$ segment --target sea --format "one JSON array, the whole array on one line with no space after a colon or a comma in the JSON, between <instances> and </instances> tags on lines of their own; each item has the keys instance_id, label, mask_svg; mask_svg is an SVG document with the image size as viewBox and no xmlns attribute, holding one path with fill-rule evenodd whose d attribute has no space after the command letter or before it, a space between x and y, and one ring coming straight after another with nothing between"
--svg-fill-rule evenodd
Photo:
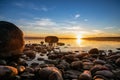
<instances>
[{"instance_id":1,"label":"sea","mask_svg":"<svg viewBox=\"0 0 120 80\"><path fill-rule=\"evenodd\" d=\"M63 46L59 46L61 50L66 51L76 51L74 52L80 51L78 52L84 51L88 51L93 48L99 48L97 49L106 51L110 50L117 51L117 48L120 48L120 41L112 40L101 40L103 41L99 40L92 40L78 39L59 39L59 41L58 42L66 44ZM35 44L40 44L41 41L44 41L44 39L25 39L25 43L28 44L37 43ZM46 43L45 43L46 45L48 44ZM58 47L57 45L56 47Z\"/></svg>"}]
</instances>

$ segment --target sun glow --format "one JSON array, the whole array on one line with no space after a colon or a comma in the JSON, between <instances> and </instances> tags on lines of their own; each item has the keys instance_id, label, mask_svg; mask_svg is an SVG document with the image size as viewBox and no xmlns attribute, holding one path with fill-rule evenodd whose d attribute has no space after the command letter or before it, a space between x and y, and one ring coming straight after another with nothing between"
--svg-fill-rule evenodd
<instances>
[{"instance_id":1,"label":"sun glow","mask_svg":"<svg viewBox=\"0 0 120 80\"><path fill-rule=\"evenodd\" d=\"M78 45L80 45L82 41L82 39L81 41L82 35L77 35L77 37L76 41Z\"/></svg>"}]
</instances>

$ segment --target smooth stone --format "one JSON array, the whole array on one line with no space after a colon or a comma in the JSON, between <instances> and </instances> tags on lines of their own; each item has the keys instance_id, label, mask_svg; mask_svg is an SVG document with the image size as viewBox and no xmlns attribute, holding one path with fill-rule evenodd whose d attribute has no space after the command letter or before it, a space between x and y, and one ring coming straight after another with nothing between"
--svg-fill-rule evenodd
<instances>
[{"instance_id":1,"label":"smooth stone","mask_svg":"<svg viewBox=\"0 0 120 80\"><path fill-rule=\"evenodd\" d=\"M25 67L23 66L18 66L17 69L19 73L21 73L25 71Z\"/></svg>"},{"instance_id":2,"label":"smooth stone","mask_svg":"<svg viewBox=\"0 0 120 80\"><path fill-rule=\"evenodd\" d=\"M7 62L4 60L0 60L0 65L7 65Z\"/></svg>"},{"instance_id":3,"label":"smooth stone","mask_svg":"<svg viewBox=\"0 0 120 80\"><path fill-rule=\"evenodd\" d=\"M1 36L0 41L0 56L1 60L2 58L7 60L9 58L13 58L11 59L16 58L20 57L20 56L22 53L24 46L23 32L14 24L6 21L0 21L0 38Z\"/></svg>"},{"instance_id":4,"label":"smooth stone","mask_svg":"<svg viewBox=\"0 0 120 80\"><path fill-rule=\"evenodd\" d=\"M85 70L89 70L93 67L93 63L91 62L83 62L83 69Z\"/></svg>"},{"instance_id":5,"label":"smooth stone","mask_svg":"<svg viewBox=\"0 0 120 80\"><path fill-rule=\"evenodd\" d=\"M41 64L39 65L41 68L50 67L55 67L55 65L53 64Z\"/></svg>"},{"instance_id":6,"label":"smooth stone","mask_svg":"<svg viewBox=\"0 0 120 80\"><path fill-rule=\"evenodd\" d=\"M92 76L90 72L91 71L86 70L81 74L80 75L78 78L78 80L92 80Z\"/></svg>"},{"instance_id":7,"label":"smooth stone","mask_svg":"<svg viewBox=\"0 0 120 80\"><path fill-rule=\"evenodd\" d=\"M73 79L77 79L78 77L81 73L80 71L76 70L67 70L66 72L65 70L64 77L65 79L69 79L69 80Z\"/></svg>"},{"instance_id":8,"label":"smooth stone","mask_svg":"<svg viewBox=\"0 0 120 80\"><path fill-rule=\"evenodd\" d=\"M97 71L96 70L95 75L102 75L102 76L112 79L110 78L114 78L114 75L111 71L107 70L100 70L102 71Z\"/></svg>"},{"instance_id":9,"label":"smooth stone","mask_svg":"<svg viewBox=\"0 0 120 80\"><path fill-rule=\"evenodd\" d=\"M92 54L99 54L99 50L96 48L94 48L88 51L90 52L87 53Z\"/></svg>"},{"instance_id":10,"label":"smooth stone","mask_svg":"<svg viewBox=\"0 0 120 80\"><path fill-rule=\"evenodd\" d=\"M45 59L40 57L36 59L39 61L43 61Z\"/></svg>"},{"instance_id":11,"label":"smooth stone","mask_svg":"<svg viewBox=\"0 0 120 80\"><path fill-rule=\"evenodd\" d=\"M29 50L28 51L24 51L24 54L30 58L30 59L34 59L36 56L35 51Z\"/></svg>"},{"instance_id":12,"label":"smooth stone","mask_svg":"<svg viewBox=\"0 0 120 80\"><path fill-rule=\"evenodd\" d=\"M27 72L25 72L20 75L22 80L34 80L35 74Z\"/></svg>"},{"instance_id":13,"label":"smooth stone","mask_svg":"<svg viewBox=\"0 0 120 80\"><path fill-rule=\"evenodd\" d=\"M98 64L103 65L107 63L103 60L97 59L93 61L94 65Z\"/></svg>"},{"instance_id":14,"label":"smooth stone","mask_svg":"<svg viewBox=\"0 0 120 80\"><path fill-rule=\"evenodd\" d=\"M120 67L120 58L118 58L115 62L116 65Z\"/></svg>"},{"instance_id":15,"label":"smooth stone","mask_svg":"<svg viewBox=\"0 0 120 80\"><path fill-rule=\"evenodd\" d=\"M18 70L14 67L10 66L0 66L0 79L5 78L7 77L8 79L17 75L18 74Z\"/></svg>"},{"instance_id":16,"label":"smooth stone","mask_svg":"<svg viewBox=\"0 0 120 80\"><path fill-rule=\"evenodd\" d=\"M71 63L71 68L77 70L82 70L83 68L83 66L82 61L75 61Z\"/></svg>"},{"instance_id":17,"label":"smooth stone","mask_svg":"<svg viewBox=\"0 0 120 80\"><path fill-rule=\"evenodd\" d=\"M60 60L45 60L43 61L47 64L51 64L58 65L59 61Z\"/></svg>"},{"instance_id":18,"label":"smooth stone","mask_svg":"<svg viewBox=\"0 0 120 80\"><path fill-rule=\"evenodd\" d=\"M42 68L39 72L39 79L46 80L63 80L61 72L59 71L60 70L55 67L44 67L46 68Z\"/></svg>"},{"instance_id":19,"label":"smooth stone","mask_svg":"<svg viewBox=\"0 0 120 80\"><path fill-rule=\"evenodd\" d=\"M60 69L64 69L65 70L70 69L70 64L64 60L63 60L56 66Z\"/></svg>"},{"instance_id":20,"label":"smooth stone","mask_svg":"<svg viewBox=\"0 0 120 80\"><path fill-rule=\"evenodd\" d=\"M108 70L110 69L105 66L101 65L97 65L93 66L90 70L92 75L94 75L96 71L104 70Z\"/></svg>"}]
</instances>

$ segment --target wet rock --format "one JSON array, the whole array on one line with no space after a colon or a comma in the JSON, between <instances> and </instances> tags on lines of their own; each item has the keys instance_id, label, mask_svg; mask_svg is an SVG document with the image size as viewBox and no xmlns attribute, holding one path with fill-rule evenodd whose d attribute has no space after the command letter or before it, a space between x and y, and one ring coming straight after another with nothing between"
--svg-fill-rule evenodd
<instances>
[{"instance_id":1,"label":"wet rock","mask_svg":"<svg viewBox=\"0 0 120 80\"><path fill-rule=\"evenodd\" d=\"M28 65L24 59L20 58L19 58L17 62L17 64L25 66L29 66Z\"/></svg>"},{"instance_id":2,"label":"wet rock","mask_svg":"<svg viewBox=\"0 0 120 80\"><path fill-rule=\"evenodd\" d=\"M120 70L116 70L118 71L114 71L115 78L118 80L120 80Z\"/></svg>"},{"instance_id":3,"label":"wet rock","mask_svg":"<svg viewBox=\"0 0 120 80\"><path fill-rule=\"evenodd\" d=\"M27 72L25 72L20 75L22 80L34 80L35 76L35 74Z\"/></svg>"},{"instance_id":4,"label":"wet rock","mask_svg":"<svg viewBox=\"0 0 120 80\"><path fill-rule=\"evenodd\" d=\"M47 64L52 64L57 65L59 62L59 60L45 60L43 61Z\"/></svg>"},{"instance_id":5,"label":"wet rock","mask_svg":"<svg viewBox=\"0 0 120 80\"><path fill-rule=\"evenodd\" d=\"M35 62L31 63L31 67L35 68L36 67L40 65L38 64L40 63Z\"/></svg>"},{"instance_id":6,"label":"wet rock","mask_svg":"<svg viewBox=\"0 0 120 80\"><path fill-rule=\"evenodd\" d=\"M55 65L53 64L40 64L41 69L42 68L49 67L55 67Z\"/></svg>"},{"instance_id":7,"label":"wet rock","mask_svg":"<svg viewBox=\"0 0 120 80\"><path fill-rule=\"evenodd\" d=\"M99 50L96 48L91 49L88 53L91 54L99 54Z\"/></svg>"},{"instance_id":8,"label":"wet rock","mask_svg":"<svg viewBox=\"0 0 120 80\"><path fill-rule=\"evenodd\" d=\"M109 59L115 60L119 58L120 58L120 54L116 54L112 55L106 58Z\"/></svg>"},{"instance_id":9,"label":"wet rock","mask_svg":"<svg viewBox=\"0 0 120 80\"><path fill-rule=\"evenodd\" d=\"M70 64L64 60L63 60L56 66L60 69L62 69L66 70L70 68Z\"/></svg>"},{"instance_id":10,"label":"wet rock","mask_svg":"<svg viewBox=\"0 0 120 80\"><path fill-rule=\"evenodd\" d=\"M88 57L90 55L87 53L82 53L75 56L81 60L84 58Z\"/></svg>"},{"instance_id":11,"label":"wet rock","mask_svg":"<svg viewBox=\"0 0 120 80\"><path fill-rule=\"evenodd\" d=\"M48 57L48 59L56 59L57 57L57 55L55 54L49 54Z\"/></svg>"},{"instance_id":12,"label":"wet rock","mask_svg":"<svg viewBox=\"0 0 120 80\"><path fill-rule=\"evenodd\" d=\"M36 59L39 61L43 61L45 59L40 57Z\"/></svg>"},{"instance_id":13,"label":"wet rock","mask_svg":"<svg viewBox=\"0 0 120 80\"><path fill-rule=\"evenodd\" d=\"M34 69L30 67L26 67L25 70L25 72L34 73Z\"/></svg>"},{"instance_id":14,"label":"wet rock","mask_svg":"<svg viewBox=\"0 0 120 80\"><path fill-rule=\"evenodd\" d=\"M91 49L88 53L89 53L91 57L96 58L97 58L99 54L99 50L96 48Z\"/></svg>"},{"instance_id":15,"label":"wet rock","mask_svg":"<svg viewBox=\"0 0 120 80\"><path fill-rule=\"evenodd\" d=\"M61 72L55 67L44 67L46 68L42 68L39 72L39 79L44 80L63 80Z\"/></svg>"},{"instance_id":16,"label":"wet rock","mask_svg":"<svg viewBox=\"0 0 120 80\"><path fill-rule=\"evenodd\" d=\"M11 66L0 66L0 80L5 79L7 80L8 79L16 76L18 73L17 69Z\"/></svg>"},{"instance_id":17,"label":"wet rock","mask_svg":"<svg viewBox=\"0 0 120 80\"><path fill-rule=\"evenodd\" d=\"M81 72L76 70L67 70L66 72L65 70L64 78L69 80L73 79L77 79Z\"/></svg>"},{"instance_id":18,"label":"wet rock","mask_svg":"<svg viewBox=\"0 0 120 80\"><path fill-rule=\"evenodd\" d=\"M40 56L44 56L44 54L40 54Z\"/></svg>"},{"instance_id":19,"label":"wet rock","mask_svg":"<svg viewBox=\"0 0 120 80\"><path fill-rule=\"evenodd\" d=\"M81 70L83 69L83 65L81 61L75 61L71 63L71 67L72 69Z\"/></svg>"},{"instance_id":20,"label":"wet rock","mask_svg":"<svg viewBox=\"0 0 120 80\"><path fill-rule=\"evenodd\" d=\"M108 79L105 77L101 75L97 75L92 78L95 80L111 80L109 79Z\"/></svg>"},{"instance_id":21,"label":"wet rock","mask_svg":"<svg viewBox=\"0 0 120 80\"><path fill-rule=\"evenodd\" d=\"M64 59L69 63L73 62L75 57L75 55L71 54L67 55L66 55L62 58Z\"/></svg>"},{"instance_id":22,"label":"wet rock","mask_svg":"<svg viewBox=\"0 0 120 80\"><path fill-rule=\"evenodd\" d=\"M115 62L116 65L120 67L120 58L118 58Z\"/></svg>"},{"instance_id":23,"label":"wet rock","mask_svg":"<svg viewBox=\"0 0 120 80\"><path fill-rule=\"evenodd\" d=\"M111 71L107 70L100 70L102 71L97 71L96 70L95 75L101 75L108 78L113 79L114 77L114 75Z\"/></svg>"},{"instance_id":24,"label":"wet rock","mask_svg":"<svg viewBox=\"0 0 120 80\"><path fill-rule=\"evenodd\" d=\"M36 56L35 52L31 50L27 51L26 51L23 53L31 59L34 59Z\"/></svg>"},{"instance_id":25,"label":"wet rock","mask_svg":"<svg viewBox=\"0 0 120 80\"><path fill-rule=\"evenodd\" d=\"M0 58L3 59L1 58L7 59L12 57L12 59L15 58L20 57L20 56L22 53L24 46L23 32L15 25L12 23L4 21L0 21L0 37L1 35L0 42Z\"/></svg>"},{"instance_id":26,"label":"wet rock","mask_svg":"<svg viewBox=\"0 0 120 80\"><path fill-rule=\"evenodd\" d=\"M94 65L101 64L99 65L104 65L106 62L103 60L97 59L93 61Z\"/></svg>"},{"instance_id":27,"label":"wet rock","mask_svg":"<svg viewBox=\"0 0 120 80\"><path fill-rule=\"evenodd\" d=\"M7 65L7 62L4 60L0 60L0 65Z\"/></svg>"},{"instance_id":28,"label":"wet rock","mask_svg":"<svg viewBox=\"0 0 120 80\"><path fill-rule=\"evenodd\" d=\"M23 66L18 66L17 69L19 73L21 73L25 71L25 67Z\"/></svg>"},{"instance_id":29,"label":"wet rock","mask_svg":"<svg viewBox=\"0 0 120 80\"><path fill-rule=\"evenodd\" d=\"M80 77L79 75L78 80L92 80L92 77L90 71L85 70L81 75L80 73Z\"/></svg>"},{"instance_id":30,"label":"wet rock","mask_svg":"<svg viewBox=\"0 0 120 80\"><path fill-rule=\"evenodd\" d=\"M93 67L93 63L91 62L83 62L83 69L85 70L89 70Z\"/></svg>"},{"instance_id":31,"label":"wet rock","mask_svg":"<svg viewBox=\"0 0 120 80\"><path fill-rule=\"evenodd\" d=\"M90 70L92 75L94 75L96 71L105 70L109 70L106 66L100 65L97 65L93 66Z\"/></svg>"},{"instance_id":32,"label":"wet rock","mask_svg":"<svg viewBox=\"0 0 120 80\"><path fill-rule=\"evenodd\" d=\"M15 62L11 62L7 64L10 66L17 67L19 65Z\"/></svg>"}]
</instances>

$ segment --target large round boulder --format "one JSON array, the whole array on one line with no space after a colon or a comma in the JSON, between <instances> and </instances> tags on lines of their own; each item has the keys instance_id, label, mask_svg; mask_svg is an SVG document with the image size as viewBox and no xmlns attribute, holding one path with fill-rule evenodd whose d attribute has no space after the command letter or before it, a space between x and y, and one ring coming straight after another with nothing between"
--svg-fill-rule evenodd
<instances>
[{"instance_id":1,"label":"large round boulder","mask_svg":"<svg viewBox=\"0 0 120 80\"><path fill-rule=\"evenodd\" d=\"M23 50L24 44L23 33L17 26L12 23L4 21L0 21L0 58L9 58L7 57L17 56L21 55L21 53Z\"/></svg>"},{"instance_id":2,"label":"large round boulder","mask_svg":"<svg viewBox=\"0 0 120 80\"><path fill-rule=\"evenodd\" d=\"M39 76L38 76L40 80L63 80L61 72L55 67L44 67L46 68L42 68L39 72Z\"/></svg>"}]
</instances>

